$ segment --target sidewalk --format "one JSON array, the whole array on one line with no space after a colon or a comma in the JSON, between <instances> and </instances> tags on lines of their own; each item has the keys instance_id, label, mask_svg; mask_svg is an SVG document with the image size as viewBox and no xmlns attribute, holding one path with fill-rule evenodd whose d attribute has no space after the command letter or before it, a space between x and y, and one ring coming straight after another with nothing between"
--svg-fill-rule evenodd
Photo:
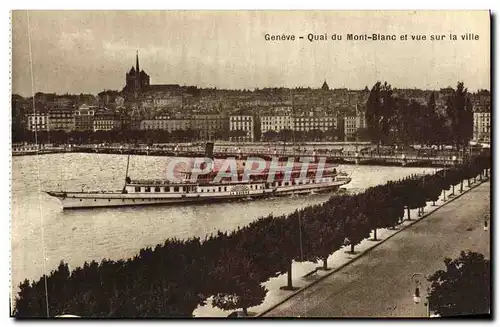
<instances>
[{"instance_id":1,"label":"sidewalk","mask_svg":"<svg viewBox=\"0 0 500 327\"><path fill-rule=\"evenodd\" d=\"M361 261L366 262L368 255L373 252L380 252L381 246L397 249L406 243L407 236L401 235L414 234L420 223L408 229L406 228L427 217L431 218L444 210L448 213L457 211L455 202L466 202L466 209L470 200L465 199L466 195L469 198L486 188L486 194L481 196L489 203L489 182L482 185L478 183L472 185L471 189L464 182L464 193L459 194L459 186L455 186L456 197L448 198L450 191L446 192L446 202L442 201L442 194L434 207L430 201L425 209L424 217L417 217L417 209L410 210L412 221L405 221L394 230L384 229L377 230L377 237L380 241L373 241L366 239L356 246L357 255L352 255L345 253L348 249L344 248L332 254L328 259L328 267L332 269L326 272L321 270L309 277L302 277L322 264L309 262L293 263L292 269L293 285L301 288L295 292L280 290L280 286L286 285L287 275L283 274L262 284L269 290L263 304L249 309L250 314L254 314L258 316L304 316L304 312L298 313L293 307L303 307L305 302L311 302L311 293L322 287L326 280L330 280L338 274L345 274L344 270ZM231 312L212 307L209 300L206 306L197 308L193 314L197 317L225 317ZM385 258L379 258L376 254L369 257L373 260L384 262ZM312 316L307 308L305 315ZM403 262L409 258L405 257L399 259ZM483 225L481 219L480 230L484 233L482 229ZM442 263L441 256L436 263ZM325 313L326 316L332 316L333 313ZM393 260L395 257L386 252ZM392 278L382 277L388 281ZM430 238L434 236L426 232ZM449 203L454 205L442 206ZM434 215L430 214L439 209ZM461 214L467 210L460 210ZM370 270L365 273L371 275ZM354 297L352 301L358 301ZM474 189L473 193L468 191ZM420 234L421 238L426 236ZM460 200L463 196L465 200ZM288 310L285 308L293 308Z\"/></svg>"},{"instance_id":2,"label":"sidewalk","mask_svg":"<svg viewBox=\"0 0 500 327\"><path fill-rule=\"evenodd\" d=\"M318 282L262 315L268 317L410 317L425 315L425 309L413 303L412 295L414 286L410 280L412 274L416 272L428 275L444 267L443 260L446 257L456 258L462 249L480 252L489 258L490 231L483 231L484 214L489 215L490 209L490 182L485 182L459 197L448 205L429 215L424 219L401 231L389 239L389 234L380 235L386 240L357 260Z\"/></svg>"}]
</instances>

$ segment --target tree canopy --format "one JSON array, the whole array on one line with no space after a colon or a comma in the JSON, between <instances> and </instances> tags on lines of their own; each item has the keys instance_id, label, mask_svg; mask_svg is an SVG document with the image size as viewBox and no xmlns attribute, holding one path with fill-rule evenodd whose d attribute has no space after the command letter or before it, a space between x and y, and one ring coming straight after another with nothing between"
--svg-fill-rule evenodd
<instances>
[{"instance_id":1,"label":"tree canopy","mask_svg":"<svg viewBox=\"0 0 500 327\"><path fill-rule=\"evenodd\" d=\"M427 279L432 283L429 296L430 310L442 316L457 316L486 314L490 313L491 305L491 268L490 261L486 259L483 254L469 251L468 252L462 251L459 257L453 260L449 258L444 259L445 270L438 270Z\"/></svg>"}]
</instances>

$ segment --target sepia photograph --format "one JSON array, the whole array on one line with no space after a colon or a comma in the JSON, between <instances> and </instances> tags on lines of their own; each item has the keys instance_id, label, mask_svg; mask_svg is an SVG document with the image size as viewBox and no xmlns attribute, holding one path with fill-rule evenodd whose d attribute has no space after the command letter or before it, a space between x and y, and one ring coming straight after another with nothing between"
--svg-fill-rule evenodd
<instances>
[{"instance_id":1,"label":"sepia photograph","mask_svg":"<svg viewBox=\"0 0 500 327\"><path fill-rule=\"evenodd\" d=\"M9 296L11 319L167 318L270 319L351 318L492 319L491 216L492 171L491 132L491 12L487 10L351 10L12 10L11 15L11 69L10 292Z\"/></svg>"}]
</instances>

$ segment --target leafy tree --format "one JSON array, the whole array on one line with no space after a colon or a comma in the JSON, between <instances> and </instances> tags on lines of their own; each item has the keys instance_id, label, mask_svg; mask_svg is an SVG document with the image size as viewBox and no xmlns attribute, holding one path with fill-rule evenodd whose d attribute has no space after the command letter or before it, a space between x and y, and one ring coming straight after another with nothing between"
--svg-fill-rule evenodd
<instances>
[{"instance_id":1,"label":"leafy tree","mask_svg":"<svg viewBox=\"0 0 500 327\"><path fill-rule=\"evenodd\" d=\"M368 98L366 106L366 117L368 132L372 140L376 141L379 144L388 140L391 123L396 112L396 100L393 94L393 91L390 85L385 82L382 85L381 82L377 82L373 87Z\"/></svg>"},{"instance_id":2,"label":"leafy tree","mask_svg":"<svg viewBox=\"0 0 500 327\"><path fill-rule=\"evenodd\" d=\"M308 245L308 253L316 256L317 259L323 260L322 270L328 270L327 260L329 255L340 249L343 245L345 232L343 218L339 215L341 212L340 206L343 204L339 197L332 197L335 204L331 205L333 202L330 202L329 205L324 205L318 206L319 211L317 216L306 223L306 229L311 230Z\"/></svg>"},{"instance_id":3,"label":"leafy tree","mask_svg":"<svg viewBox=\"0 0 500 327\"><path fill-rule=\"evenodd\" d=\"M262 134L263 138L265 141L269 141L276 140L278 137L278 132L277 132L273 130L268 130Z\"/></svg>"},{"instance_id":4,"label":"leafy tree","mask_svg":"<svg viewBox=\"0 0 500 327\"><path fill-rule=\"evenodd\" d=\"M315 130L311 130L306 133L307 134L307 138L312 141L320 141L323 139L324 135L324 134L322 131L318 129L313 129Z\"/></svg>"},{"instance_id":5,"label":"leafy tree","mask_svg":"<svg viewBox=\"0 0 500 327\"><path fill-rule=\"evenodd\" d=\"M372 88L369 95L366 106L366 117L368 132L370 136L373 141L379 142L381 138L380 122L384 114L383 109L381 102L381 83L377 82Z\"/></svg>"},{"instance_id":6,"label":"leafy tree","mask_svg":"<svg viewBox=\"0 0 500 327\"><path fill-rule=\"evenodd\" d=\"M360 243L363 240L369 236L371 227L369 223L369 218L366 213L361 210L357 209L363 205L363 198L359 195L350 197L346 197L346 202L344 206L342 206L343 212L342 210L341 216L344 217L344 225L346 245L351 245L350 253L353 254L355 253L355 245Z\"/></svg>"},{"instance_id":7,"label":"leafy tree","mask_svg":"<svg viewBox=\"0 0 500 327\"><path fill-rule=\"evenodd\" d=\"M294 135L294 131L293 131L290 129L283 129L278 132L279 140L282 141L287 142L291 142L293 139Z\"/></svg>"},{"instance_id":8,"label":"leafy tree","mask_svg":"<svg viewBox=\"0 0 500 327\"><path fill-rule=\"evenodd\" d=\"M368 128L359 128L356 133L357 133L356 135L357 141L368 141L370 140L370 136L368 130Z\"/></svg>"},{"instance_id":9,"label":"leafy tree","mask_svg":"<svg viewBox=\"0 0 500 327\"><path fill-rule=\"evenodd\" d=\"M457 87L453 94L448 97L446 105L446 111L451 123L451 129L454 136L454 142L458 150L460 148L464 149L472 137L473 123L473 118L472 105L469 98L467 96L467 89L465 87L463 82L458 82Z\"/></svg>"},{"instance_id":10,"label":"leafy tree","mask_svg":"<svg viewBox=\"0 0 500 327\"><path fill-rule=\"evenodd\" d=\"M444 317L449 316L484 314L489 314L491 306L491 285L490 276L491 270L490 261L486 259L483 254L469 251L466 254L463 250L458 258L453 260L449 258L444 259L446 270L439 270L427 279L432 283L429 298L430 309L434 312Z\"/></svg>"}]
</instances>

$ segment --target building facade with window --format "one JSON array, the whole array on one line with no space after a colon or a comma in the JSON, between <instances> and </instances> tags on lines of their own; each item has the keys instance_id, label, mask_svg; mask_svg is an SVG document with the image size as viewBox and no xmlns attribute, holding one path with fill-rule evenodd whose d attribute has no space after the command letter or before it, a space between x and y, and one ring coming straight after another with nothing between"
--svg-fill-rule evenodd
<instances>
[{"instance_id":1,"label":"building facade with window","mask_svg":"<svg viewBox=\"0 0 500 327\"><path fill-rule=\"evenodd\" d=\"M255 134L254 129L254 117L251 115L231 115L229 118L229 127L230 139L231 141L250 142L254 141Z\"/></svg>"},{"instance_id":2,"label":"building facade with window","mask_svg":"<svg viewBox=\"0 0 500 327\"><path fill-rule=\"evenodd\" d=\"M473 121L473 140L480 142L490 142L491 138L491 115L489 111L481 111L479 112L474 112Z\"/></svg>"},{"instance_id":3,"label":"building facade with window","mask_svg":"<svg viewBox=\"0 0 500 327\"><path fill-rule=\"evenodd\" d=\"M84 104L84 105L80 106L75 112L75 130L80 131L92 131L94 128L94 118L97 107L93 106L89 106Z\"/></svg>"},{"instance_id":4,"label":"building facade with window","mask_svg":"<svg viewBox=\"0 0 500 327\"><path fill-rule=\"evenodd\" d=\"M346 141L350 141L355 140L358 127L358 121L357 116L353 116L349 115L344 117L344 136Z\"/></svg>"},{"instance_id":5,"label":"building facade with window","mask_svg":"<svg viewBox=\"0 0 500 327\"><path fill-rule=\"evenodd\" d=\"M284 130L292 130L294 127L294 121L293 116L289 115L266 115L260 117L261 131L263 133L271 130L277 132Z\"/></svg>"},{"instance_id":6,"label":"building facade with window","mask_svg":"<svg viewBox=\"0 0 500 327\"><path fill-rule=\"evenodd\" d=\"M153 119L143 120L140 123L140 130L164 130L170 133L177 130L187 130L192 128L192 119L172 119L168 116L160 116Z\"/></svg>"},{"instance_id":7,"label":"building facade with window","mask_svg":"<svg viewBox=\"0 0 500 327\"><path fill-rule=\"evenodd\" d=\"M110 131L119 129L120 125L121 125L119 117L112 111L97 111L94 116L93 125L93 130L96 131Z\"/></svg>"},{"instance_id":8,"label":"building facade with window","mask_svg":"<svg viewBox=\"0 0 500 327\"><path fill-rule=\"evenodd\" d=\"M67 132L73 131L75 128L75 110L72 108L54 108L49 111L49 116L50 124L49 128L53 131L59 130Z\"/></svg>"},{"instance_id":9,"label":"building facade with window","mask_svg":"<svg viewBox=\"0 0 500 327\"><path fill-rule=\"evenodd\" d=\"M48 131L50 123L49 114L44 112L34 112L36 113L31 113L27 115L27 129L34 132L37 131Z\"/></svg>"},{"instance_id":10,"label":"building facade with window","mask_svg":"<svg viewBox=\"0 0 500 327\"><path fill-rule=\"evenodd\" d=\"M198 114L193 116L192 123L192 129L198 131L200 139L205 140L212 140L216 138L226 134L229 129L227 116L222 115L218 114Z\"/></svg>"},{"instance_id":11,"label":"building facade with window","mask_svg":"<svg viewBox=\"0 0 500 327\"><path fill-rule=\"evenodd\" d=\"M293 122L295 131L301 131L305 132L315 130L320 130L324 132L337 128L337 118L333 116L320 115L316 115L310 112L309 115L298 116L294 118Z\"/></svg>"}]
</instances>

